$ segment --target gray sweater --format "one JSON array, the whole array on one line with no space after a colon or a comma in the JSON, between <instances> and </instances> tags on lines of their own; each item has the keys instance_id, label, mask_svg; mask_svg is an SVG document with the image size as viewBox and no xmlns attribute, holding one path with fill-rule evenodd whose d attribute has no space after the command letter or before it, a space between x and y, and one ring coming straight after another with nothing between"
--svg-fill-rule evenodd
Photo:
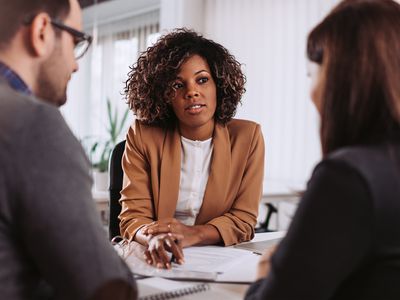
<instances>
[{"instance_id":1,"label":"gray sweater","mask_svg":"<svg viewBox=\"0 0 400 300\"><path fill-rule=\"evenodd\" d=\"M119 282L120 287L124 285L132 292L135 299L136 287L129 270L110 245L103 230L91 196L91 178L89 174L89 163L81 146L69 129L57 108L35 99L16 92L0 80L0 299L33 299L43 285L49 287L56 299L88 299L111 282ZM114 299L123 299L115 295Z\"/></svg>"}]
</instances>

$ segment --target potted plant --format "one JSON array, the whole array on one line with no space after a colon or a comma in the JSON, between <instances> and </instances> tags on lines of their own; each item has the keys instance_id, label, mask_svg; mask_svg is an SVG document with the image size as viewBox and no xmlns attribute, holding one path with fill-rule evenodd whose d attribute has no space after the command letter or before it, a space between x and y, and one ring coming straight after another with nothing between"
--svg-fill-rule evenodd
<instances>
[{"instance_id":1,"label":"potted plant","mask_svg":"<svg viewBox=\"0 0 400 300\"><path fill-rule=\"evenodd\" d=\"M118 138L123 130L129 111L127 108L120 120L117 108L113 108L109 99L107 99L107 114L108 118L107 131L108 135L106 139L101 139L94 141L88 152L89 152L89 158L92 162L93 174L95 189L101 191L107 190L108 186L108 169L109 159L112 151L115 146L118 142Z\"/></svg>"}]
</instances>

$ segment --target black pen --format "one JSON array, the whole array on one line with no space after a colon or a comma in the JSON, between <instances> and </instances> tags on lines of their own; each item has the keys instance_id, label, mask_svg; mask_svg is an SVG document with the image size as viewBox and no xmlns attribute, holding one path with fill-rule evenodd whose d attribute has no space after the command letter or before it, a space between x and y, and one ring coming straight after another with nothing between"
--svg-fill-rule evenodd
<instances>
[{"instance_id":1,"label":"black pen","mask_svg":"<svg viewBox=\"0 0 400 300\"><path fill-rule=\"evenodd\" d=\"M175 256L172 254L171 256L170 263L173 263L175 260Z\"/></svg>"},{"instance_id":2,"label":"black pen","mask_svg":"<svg viewBox=\"0 0 400 300\"><path fill-rule=\"evenodd\" d=\"M176 258L173 253L172 253L170 261L171 264L173 262L178 263L178 260L177 262ZM180 241L178 239L174 239L174 243L178 245L179 247Z\"/></svg>"}]
</instances>

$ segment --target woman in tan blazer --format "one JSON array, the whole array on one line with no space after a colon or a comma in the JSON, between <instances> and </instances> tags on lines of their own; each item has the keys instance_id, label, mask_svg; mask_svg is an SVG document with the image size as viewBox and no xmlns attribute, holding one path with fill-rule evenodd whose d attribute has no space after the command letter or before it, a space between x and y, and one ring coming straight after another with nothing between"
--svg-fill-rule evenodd
<instances>
[{"instance_id":1,"label":"woman in tan blazer","mask_svg":"<svg viewBox=\"0 0 400 300\"><path fill-rule=\"evenodd\" d=\"M122 210L120 216L121 233L125 238L139 242L147 247L146 255L148 263L161 267L170 267L166 250L171 251L180 263L184 263L181 248L193 245L216 244L231 245L253 239L259 201L261 197L264 165L264 144L260 126L252 121L232 119L244 90L245 78L238 63L224 47L191 31L181 29L161 37L156 44L141 55L129 75L125 90L128 101L137 119L128 132L125 152L123 157L124 181L121 200Z\"/></svg>"}]
</instances>

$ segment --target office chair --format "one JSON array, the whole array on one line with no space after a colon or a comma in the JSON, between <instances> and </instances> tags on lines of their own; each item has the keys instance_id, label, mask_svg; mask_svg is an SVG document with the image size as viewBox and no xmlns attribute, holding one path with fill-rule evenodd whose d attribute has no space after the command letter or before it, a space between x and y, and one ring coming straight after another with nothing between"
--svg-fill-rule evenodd
<instances>
[{"instance_id":1,"label":"office chair","mask_svg":"<svg viewBox=\"0 0 400 300\"><path fill-rule=\"evenodd\" d=\"M273 214L278 212L277 207L270 203L265 203L265 204L267 208L267 212L265 221L260 224L260 226L255 229L255 233L270 232L276 231L274 230L269 229L269 225L271 217Z\"/></svg>"},{"instance_id":2,"label":"office chair","mask_svg":"<svg viewBox=\"0 0 400 300\"><path fill-rule=\"evenodd\" d=\"M121 211L121 206L119 202L120 196L120 191L122 190L123 178L123 172L121 162L125 147L125 140L117 144L113 150L110 157L109 166L109 190L110 194L109 207L109 237L110 241L113 237L120 235L119 221L118 217Z\"/></svg>"}]
</instances>

